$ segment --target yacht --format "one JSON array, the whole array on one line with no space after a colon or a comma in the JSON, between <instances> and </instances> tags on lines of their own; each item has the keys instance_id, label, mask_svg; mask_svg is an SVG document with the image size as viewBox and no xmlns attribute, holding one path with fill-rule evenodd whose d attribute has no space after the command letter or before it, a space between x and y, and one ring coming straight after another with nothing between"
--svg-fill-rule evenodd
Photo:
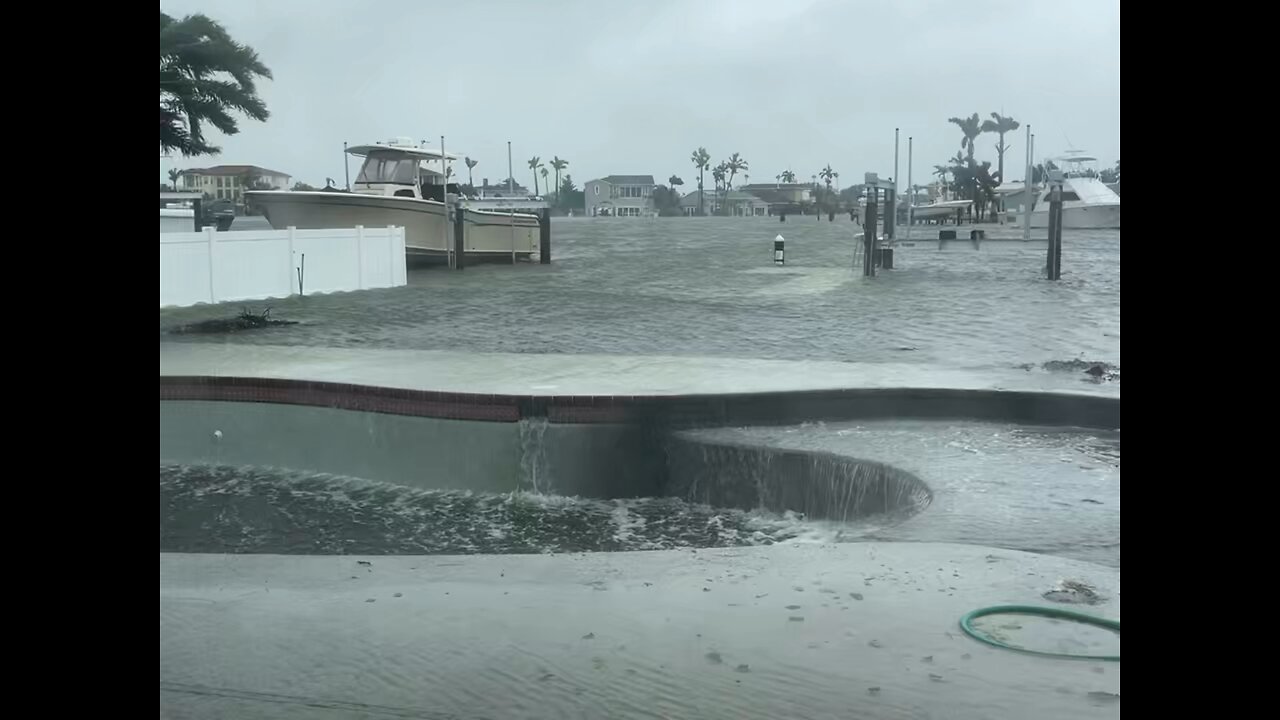
<instances>
[{"instance_id":1,"label":"yacht","mask_svg":"<svg viewBox=\"0 0 1280 720\"><path fill-rule=\"evenodd\" d=\"M404 226L407 258L444 261L453 248L454 230L445 201L447 194L458 194L457 185L445 182L448 162L459 157L416 144L408 138L396 138L386 142L349 147L347 153L365 159L350 192L333 189L317 191L247 191L246 201L260 210L274 229L293 227L309 229ZM527 260L539 250L539 216L521 210L547 207L545 202L510 198L485 201L462 199L465 226L464 245L467 260ZM476 209L478 204L507 211Z\"/></svg>"},{"instance_id":2,"label":"yacht","mask_svg":"<svg viewBox=\"0 0 1280 720\"><path fill-rule=\"evenodd\" d=\"M1088 167L1097 161L1095 157L1074 153L1050 160L1062 171L1063 229L1120 229L1120 196L1099 179ZM1031 228L1047 228L1051 187L1041 189L1032 207L1031 218ZM1008 220L1013 223L1021 223L1021 208L1008 211Z\"/></svg>"}]
</instances>

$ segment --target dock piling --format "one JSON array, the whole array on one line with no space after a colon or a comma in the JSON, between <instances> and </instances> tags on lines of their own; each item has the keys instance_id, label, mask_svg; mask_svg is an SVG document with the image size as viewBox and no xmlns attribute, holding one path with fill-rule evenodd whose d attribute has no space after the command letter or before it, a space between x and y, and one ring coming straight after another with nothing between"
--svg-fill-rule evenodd
<instances>
[{"instance_id":1,"label":"dock piling","mask_svg":"<svg viewBox=\"0 0 1280 720\"><path fill-rule=\"evenodd\" d=\"M455 201L452 207L453 211L454 226L453 231L453 246L454 269L459 270L463 270L465 266L465 248L464 244L465 236L465 210L460 202Z\"/></svg>"},{"instance_id":2,"label":"dock piling","mask_svg":"<svg viewBox=\"0 0 1280 720\"><path fill-rule=\"evenodd\" d=\"M551 213L550 208L542 208L539 212L539 258L540 264L551 264Z\"/></svg>"},{"instance_id":3,"label":"dock piling","mask_svg":"<svg viewBox=\"0 0 1280 720\"><path fill-rule=\"evenodd\" d=\"M1048 213L1048 243L1046 265L1046 277L1050 280L1059 280L1061 272L1061 254L1062 220L1063 203L1061 193L1061 184L1055 184L1051 189Z\"/></svg>"}]
</instances>

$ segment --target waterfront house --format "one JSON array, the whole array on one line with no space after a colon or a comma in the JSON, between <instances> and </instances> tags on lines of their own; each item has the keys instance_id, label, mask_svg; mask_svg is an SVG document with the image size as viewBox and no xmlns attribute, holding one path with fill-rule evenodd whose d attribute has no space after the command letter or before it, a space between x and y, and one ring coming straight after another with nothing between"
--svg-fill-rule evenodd
<instances>
[{"instance_id":1,"label":"waterfront house","mask_svg":"<svg viewBox=\"0 0 1280 720\"><path fill-rule=\"evenodd\" d=\"M220 165L204 168L192 168L181 171L182 189L187 192L199 192L219 200L229 200L238 205L242 200L243 192L256 182L260 188L285 189L289 187L290 176L285 173L253 165L244 165Z\"/></svg>"},{"instance_id":2,"label":"waterfront house","mask_svg":"<svg viewBox=\"0 0 1280 720\"><path fill-rule=\"evenodd\" d=\"M701 204L707 215L720 214L738 216L764 216L770 214L770 203L750 193L739 190L721 191L705 191L705 200ZM687 216L697 215L700 206L700 196L704 191L693 191L682 198L680 203L683 214Z\"/></svg>"},{"instance_id":3,"label":"waterfront house","mask_svg":"<svg viewBox=\"0 0 1280 720\"><path fill-rule=\"evenodd\" d=\"M585 208L587 216L603 215L621 217L651 216L656 214L652 199L655 184L653 175L612 175L589 181L584 184Z\"/></svg>"}]
</instances>

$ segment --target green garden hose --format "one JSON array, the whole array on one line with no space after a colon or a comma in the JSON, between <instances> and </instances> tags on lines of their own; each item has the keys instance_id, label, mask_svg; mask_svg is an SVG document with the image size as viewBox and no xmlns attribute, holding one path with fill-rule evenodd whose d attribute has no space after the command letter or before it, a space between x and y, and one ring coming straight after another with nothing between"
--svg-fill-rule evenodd
<instances>
[{"instance_id":1,"label":"green garden hose","mask_svg":"<svg viewBox=\"0 0 1280 720\"><path fill-rule=\"evenodd\" d=\"M960 621L960 627L968 635L976 640L995 647L1029 654L1056 658L1116 662L1120 661L1120 655L1080 655L1033 650L1010 645L978 631L971 622L983 616L1005 614L1030 615L1054 619L1068 620L1114 631L1118 634L1120 630L1120 622L1057 608L1017 605L987 607L975 610L963 616Z\"/></svg>"}]
</instances>

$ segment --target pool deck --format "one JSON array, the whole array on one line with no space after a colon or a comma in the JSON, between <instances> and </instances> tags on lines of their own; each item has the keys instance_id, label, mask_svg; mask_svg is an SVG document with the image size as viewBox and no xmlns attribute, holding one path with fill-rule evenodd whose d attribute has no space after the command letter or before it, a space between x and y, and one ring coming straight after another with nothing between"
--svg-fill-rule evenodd
<instances>
[{"instance_id":1,"label":"pool deck","mask_svg":"<svg viewBox=\"0 0 1280 720\"><path fill-rule=\"evenodd\" d=\"M162 342L160 346L160 377L236 377L340 383L419 391L522 396L665 396L760 393L844 389L920 388L1052 392L1119 398L1119 383L1086 383L1082 374L1019 370L953 369L910 363L855 363L820 361L787 361L710 357L542 354L496 354L380 349L361 349Z\"/></svg>"},{"instance_id":2,"label":"pool deck","mask_svg":"<svg viewBox=\"0 0 1280 720\"><path fill-rule=\"evenodd\" d=\"M1072 560L975 546L921 543L862 543L571 555L383 557L160 554L160 709L185 717L309 717L321 707L348 717L564 718L579 717L822 718L834 717L1119 718L1120 664L1028 656L979 644L960 632L958 618L982 606L1013 604L1065 607L1116 620L1120 618L1120 572ZM1040 596L1061 578L1081 579L1098 588L1106 601L1091 607L1056 605ZM1075 652L1119 652L1092 644Z\"/></svg>"}]
</instances>

